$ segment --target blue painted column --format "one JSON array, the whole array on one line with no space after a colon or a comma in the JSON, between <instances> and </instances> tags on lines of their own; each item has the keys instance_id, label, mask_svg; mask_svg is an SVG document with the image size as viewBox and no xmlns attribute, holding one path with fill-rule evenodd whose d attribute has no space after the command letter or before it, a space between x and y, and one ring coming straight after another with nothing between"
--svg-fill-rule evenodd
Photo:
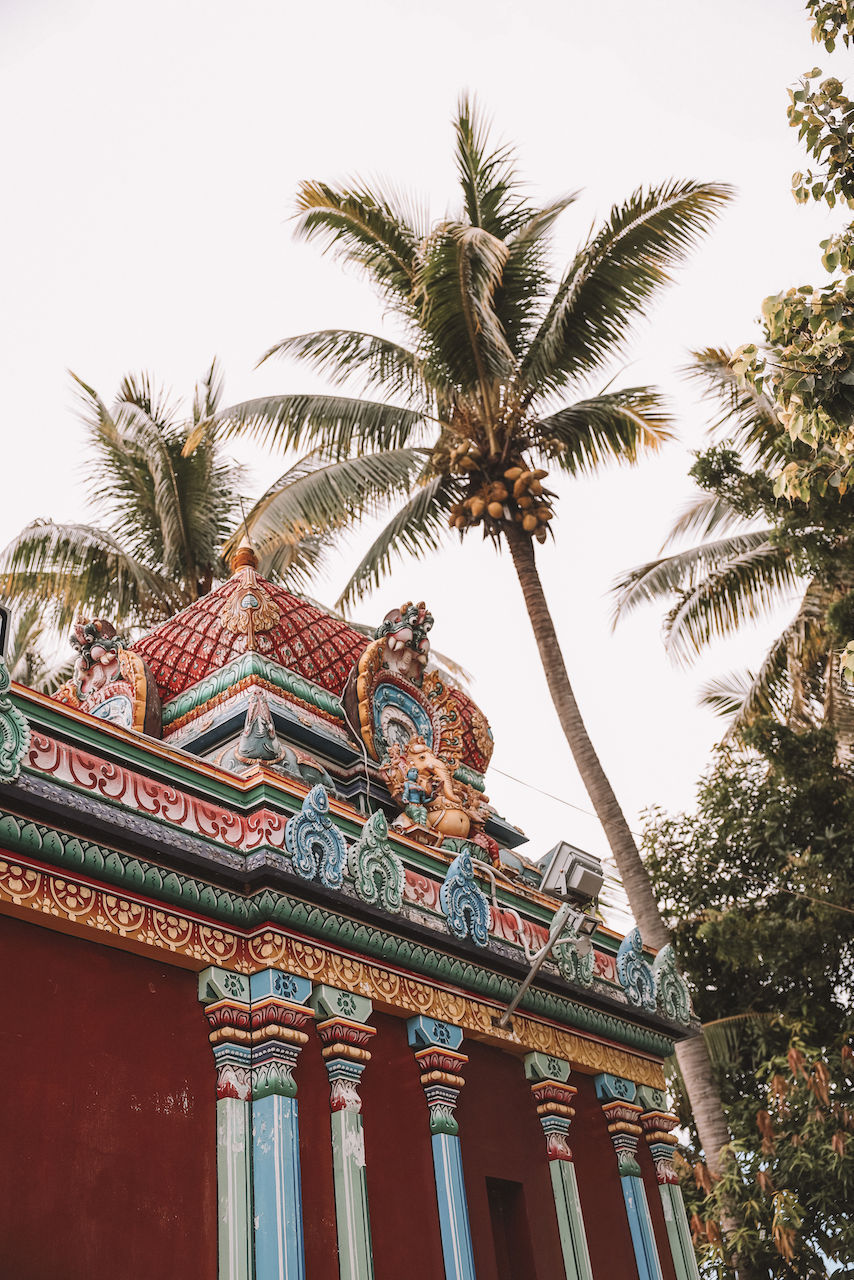
<instances>
[{"instance_id":1,"label":"blue painted column","mask_svg":"<svg viewBox=\"0 0 854 1280\"><path fill-rule=\"evenodd\" d=\"M635 1103L637 1088L634 1082L604 1073L595 1077L595 1087L608 1123L609 1133L616 1152L622 1189L638 1272L640 1280L663 1280L648 1203L640 1167L635 1158L638 1140L643 1131L638 1122L644 1108Z\"/></svg>"},{"instance_id":2,"label":"blue painted column","mask_svg":"<svg viewBox=\"0 0 854 1280\"><path fill-rule=\"evenodd\" d=\"M210 967L199 975L199 997L211 1030L209 1035L216 1065L217 1182L218 1194L218 1280L253 1280L251 1152L251 1038L249 980L246 976Z\"/></svg>"},{"instance_id":3,"label":"blue painted column","mask_svg":"<svg viewBox=\"0 0 854 1280\"><path fill-rule=\"evenodd\" d=\"M305 1270L300 1169L297 1089L292 1072L302 1047L309 1040L304 1028L314 1020L313 1011L306 1006L313 985L307 980L276 969L267 969L250 976L252 1047L252 1165L254 1209L255 1280L304 1280Z\"/></svg>"},{"instance_id":4,"label":"blue painted column","mask_svg":"<svg viewBox=\"0 0 854 1280\"><path fill-rule=\"evenodd\" d=\"M694 1248L681 1190L673 1166L673 1154L677 1139L671 1131L678 1123L678 1119L668 1111L664 1092L647 1086L638 1086L637 1101L643 1109L640 1121L655 1166L670 1248L677 1280L700 1280Z\"/></svg>"},{"instance_id":5,"label":"blue painted column","mask_svg":"<svg viewBox=\"0 0 854 1280\"><path fill-rule=\"evenodd\" d=\"M318 1019L317 1032L324 1046L322 1051L330 1083L332 1153L339 1269L341 1280L374 1280L367 1186L364 1140L358 1084L371 1055L366 1046L377 1031L364 1024L372 1011L372 1001L362 996L322 985L314 988L310 1002Z\"/></svg>"},{"instance_id":6,"label":"blue painted column","mask_svg":"<svg viewBox=\"0 0 854 1280\"><path fill-rule=\"evenodd\" d=\"M469 1059L459 1051L464 1036L461 1028L422 1015L407 1020L408 1039L421 1070L421 1081L428 1102L434 1167L446 1280L476 1280L458 1128L454 1113L459 1092L465 1082L459 1072Z\"/></svg>"},{"instance_id":7,"label":"blue painted column","mask_svg":"<svg viewBox=\"0 0 854 1280\"><path fill-rule=\"evenodd\" d=\"M578 1091L567 1083L571 1069L568 1061L539 1052L531 1052L524 1059L526 1077L531 1083L533 1096L546 1139L549 1166L561 1244L566 1280L592 1280L592 1273L572 1153L568 1144L567 1137L574 1111L570 1103Z\"/></svg>"}]
</instances>

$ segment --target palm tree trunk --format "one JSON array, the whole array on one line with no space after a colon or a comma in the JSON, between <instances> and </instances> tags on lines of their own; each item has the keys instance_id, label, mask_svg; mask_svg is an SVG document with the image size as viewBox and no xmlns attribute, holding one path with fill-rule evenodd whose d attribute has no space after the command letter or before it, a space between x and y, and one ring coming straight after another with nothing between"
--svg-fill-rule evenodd
<instances>
[{"instance_id":1,"label":"palm tree trunk","mask_svg":"<svg viewBox=\"0 0 854 1280\"><path fill-rule=\"evenodd\" d=\"M669 942L669 932L661 916L650 880L618 802L585 729L571 686L535 562L533 540L514 524L506 524L505 532L522 590L553 702L580 774L613 853L635 919L646 942L659 949ZM677 1055L708 1168L716 1175L720 1169L720 1149L731 1140L704 1040L699 1038L677 1045Z\"/></svg>"}]
</instances>

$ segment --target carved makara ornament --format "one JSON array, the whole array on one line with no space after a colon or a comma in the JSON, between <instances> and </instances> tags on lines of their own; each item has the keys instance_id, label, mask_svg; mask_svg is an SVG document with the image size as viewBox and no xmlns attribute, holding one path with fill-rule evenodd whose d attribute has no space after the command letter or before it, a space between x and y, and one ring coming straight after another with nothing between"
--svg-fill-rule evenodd
<instances>
[{"instance_id":1,"label":"carved makara ornament","mask_svg":"<svg viewBox=\"0 0 854 1280\"><path fill-rule=\"evenodd\" d=\"M489 906L485 896L475 881L472 859L470 853L464 849L451 863L440 891L440 903L447 918L449 930L461 940L469 936L478 947L488 945Z\"/></svg>"},{"instance_id":2,"label":"carved makara ornament","mask_svg":"<svg viewBox=\"0 0 854 1280\"><path fill-rule=\"evenodd\" d=\"M644 957L642 939L640 931L636 926L626 934L618 950L616 961L617 974L621 985L630 1003L650 1013L656 1012L656 997L653 973Z\"/></svg>"},{"instance_id":3,"label":"carved makara ornament","mask_svg":"<svg viewBox=\"0 0 854 1280\"><path fill-rule=\"evenodd\" d=\"M658 953L652 965L652 971L656 1001L659 1009L669 1020L688 1025L691 1015L691 1002L687 984L677 968L675 951L671 945L667 943Z\"/></svg>"},{"instance_id":4,"label":"carved makara ornament","mask_svg":"<svg viewBox=\"0 0 854 1280\"><path fill-rule=\"evenodd\" d=\"M285 831L285 845L292 858L292 869L305 880L319 879L329 889L340 889L343 883L343 874L347 856L347 850L344 838L329 818L329 798L322 784L316 784L303 802L301 812L288 820Z\"/></svg>"},{"instance_id":5,"label":"carved makara ornament","mask_svg":"<svg viewBox=\"0 0 854 1280\"><path fill-rule=\"evenodd\" d=\"M23 758L29 748L30 742L30 728L25 716L14 706L8 694L11 684L11 678L4 662L0 658L0 782L13 782L19 775Z\"/></svg>"},{"instance_id":6,"label":"carved makara ornament","mask_svg":"<svg viewBox=\"0 0 854 1280\"><path fill-rule=\"evenodd\" d=\"M143 658L135 652L125 647L112 624L104 619L89 620L81 618L74 624L71 642L77 653L73 677L59 688L53 696L57 700L104 720L157 738L161 736L161 702L156 684Z\"/></svg>"},{"instance_id":7,"label":"carved makara ornament","mask_svg":"<svg viewBox=\"0 0 854 1280\"><path fill-rule=\"evenodd\" d=\"M348 855L348 870L354 881L356 892L363 901L381 906L389 912L398 913L401 909L405 876L403 864L389 843L387 821L382 811L378 811L365 822L360 839L350 847Z\"/></svg>"}]
</instances>

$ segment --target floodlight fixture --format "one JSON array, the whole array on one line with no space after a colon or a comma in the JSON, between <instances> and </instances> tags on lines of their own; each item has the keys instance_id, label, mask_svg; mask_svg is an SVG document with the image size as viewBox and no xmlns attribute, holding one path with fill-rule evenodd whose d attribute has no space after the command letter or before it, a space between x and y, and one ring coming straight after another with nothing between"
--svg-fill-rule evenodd
<instances>
[{"instance_id":1,"label":"floodlight fixture","mask_svg":"<svg viewBox=\"0 0 854 1280\"><path fill-rule=\"evenodd\" d=\"M540 887L541 891L561 898L570 895L591 899L597 896L604 882L604 874L600 860L594 856L564 841L559 841L539 862L538 866L544 870Z\"/></svg>"}]
</instances>

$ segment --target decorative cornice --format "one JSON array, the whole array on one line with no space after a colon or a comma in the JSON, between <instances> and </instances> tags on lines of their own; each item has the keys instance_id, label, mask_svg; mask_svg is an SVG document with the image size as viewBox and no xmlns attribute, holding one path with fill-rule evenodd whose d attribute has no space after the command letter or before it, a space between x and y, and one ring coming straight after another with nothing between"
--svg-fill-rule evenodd
<instances>
[{"instance_id":1,"label":"decorative cornice","mask_svg":"<svg viewBox=\"0 0 854 1280\"><path fill-rule=\"evenodd\" d=\"M269 925L289 927L357 950L360 954L390 960L404 968L471 990L499 1003L507 1003L515 993L517 982L478 965L333 913L269 888L249 898L97 845L0 812L0 844L26 857L32 857L117 885L122 892L167 904L173 910L201 913L217 923L222 920L235 929L250 930ZM664 1058L672 1051L672 1040L656 1032L532 986L523 1000L523 1007L535 1013ZM215 955L207 963L223 963ZM0 872L0 892L5 882Z\"/></svg>"},{"instance_id":2,"label":"decorative cornice","mask_svg":"<svg viewBox=\"0 0 854 1280\"><path fill-rule=\"evenodd\" d=\"M165 703L163 707L163 728L175 730L188 720L200 715L223 694L230 694L239 683L252 676L259 677L273 692L283 692L298 702L308 706L336 722L344 723L343 709L339 698L310 680L295 673L256 652L247 652Z\"/></svg>"},{"instance_id":3,"label":"decorative cornice","mask_svg":"<svg viewBox=\"0 0 854 1280\"><path fill-rule=\"evenodd\" d=\"M96 931L110 945L194 968L227 967L237 983L243 975L276 966L316 983L324 983L351 993L357 1001L367 993L381 1007L390 1012L420 1014L466 1028L485 1041L560 1056L589 1071L610 1071L662 1089L664 1082L660 1063L599 1039L595 1030L589 1035L538 1017L515 1016L511 1030L500 1032L492 1025L501 1000L477 1000L447 982L426 982L396 965L378 965L360 956L275 927L231 931L188 911L166 910L131 893L124 896L98 886L84 876L57 873L24 857L16 863L0 861L0 910L94 939ZM305 912L304 922L319 910L299 903Z\"/></svg>"}]
</instances>

